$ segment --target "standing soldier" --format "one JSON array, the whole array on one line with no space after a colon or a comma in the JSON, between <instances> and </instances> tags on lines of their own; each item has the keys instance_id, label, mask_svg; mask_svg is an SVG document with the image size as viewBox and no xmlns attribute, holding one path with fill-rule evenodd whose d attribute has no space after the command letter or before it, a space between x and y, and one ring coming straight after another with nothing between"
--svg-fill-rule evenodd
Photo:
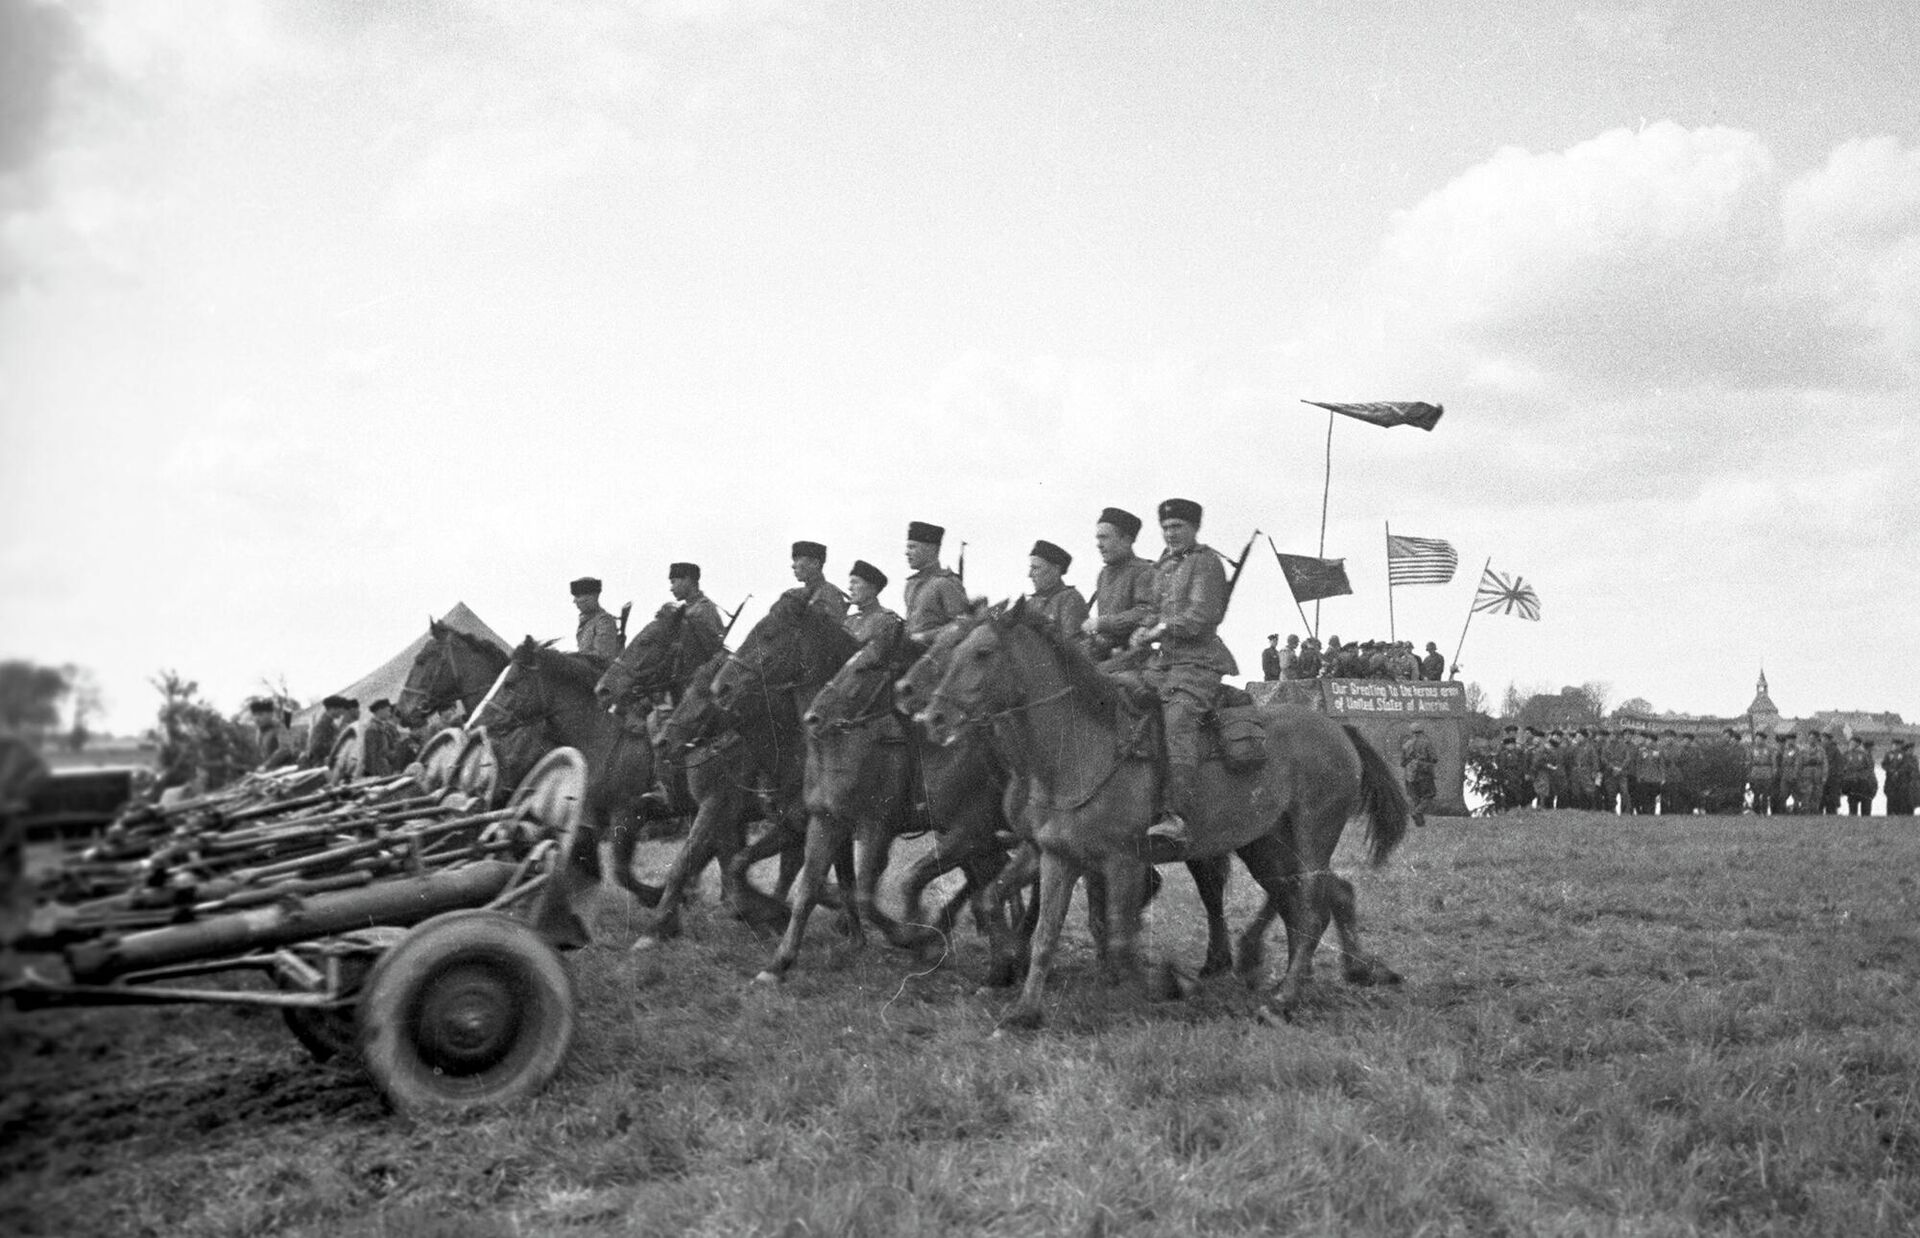
<instances>
[{"instance_id":1,"label":"standing soldier","mask_svg":"<svg viewBox=\"0 0 1920 1238\"><path fill-rule=\"evenodd\" d=\"M798 583L794 591L800 595L807 606L817 607L837 620L844 619L849 602L848 595L825 578L824 570L828 550L822 543L801 540L793 542L791 548L791 571Z\"/></svg>"},{"instance_id":2,"label":"standing soldier","mask_svg":"<svg viewBox=\"0 0 1920 1238\"><path fill-rule=\"evenodd\" d=\"M669 584L672 595L682 606L686 621L707 632L715 646L723 644L725 625L718 608L701 589L701 570L698 564L677 561L669 566Z\"/></svg>"},{"instance_id":3,"label":"standing soldier","mask_svg":"<svg viewBox=\"0 0 1920 1238\"><path fill-rule=\"evenodd\" d=\"M1072 555L1057 544L1037 539L1030 552L1028 575L1034 589L1028 599L1029 605L1043 613L1061 636L1071 641L1079 635L1089 615L1089 605L1077 588L1064 582L1063 577L1072 562Z\"/></svg>"},{"instance_id":4,"label":"standing soldier","mask_svg":"<svg viewBox=\"0 0 1920 1238\"><path fill-rule=\"evenodd\" d=\"M309 733L305 756L301 763L303 768L324 768L328 766L333 747L344 727L344 716L348 703L347 698L337 695L329 695L322 700L323 711L316 719Z\"/></svg>"},{"instance_id":5,"label":"standing soldier","mask_svg":"<svg viewBox=\"0 0 1920 1238\"><path fill-rule=\"evenodd\" d=\"M1798 811L1821 815L1825 810L1825 789L1829 782L1829 768L1823 738L1818 731L1809 732L1800 750L1795 795Z\"/></svg>"},{"instance_id":6,"label":"standing soldier","mask_svg":"<svg viewBox=\"0 0 1920 1238\"><path fill-rule=\"evenodd\" d=\"M1820 802L1820 811L1827 815L1837 815L1840 809L1844 774L1843 752L1839 742L1840 732L1838 726L1829 728L1820 740L1826 764L1826 780Z\"/></svg>"},{"instance_id":7,"label":"standing soldier","mask_svg":"<svg viewBox=\"0 0 1920 1238\"><path fill-rule=\"evenodd\" d=\"M295 764L299 756L294 751L290 732L281 716L277 702L266 699L256 699L249 704L252 722L256 730L256 741L260 757L257 769L268 770Z\"/></svg>"},{"instance_id":8,"label":"standing soldier","mask_svg":"<svg viewBox=\"0 0 1920 1238\"><path fill-rule=\"evenodd\" d=\"M1602 773L1602 759L1600 747L1589 728L1579 728L1571 757L1573 807L1589 810L1600 807L1599 798Z\"/></svg>"},{"instance_id":9,"label":"standing soldier","mask_svg":"<svg viewBox=\"0 0 1920 1238\"><path fill-rule=\"evenodd\" d=\"M1320 643L1316 637L1309 636L1301 644L1299 653L1291 670L1291 678L1304 681L1317 679L1321 675L1322 665Z\"/></svg>"},{"instance_id":10,"label":"standing soldier","mask_svg":"<svg viewBox=\"0 0 1920 1238\"><path fill-rule=\"evenodd\" d=\"M1639 750L1635 778L1639 793L1640 811L1651 816L1657 811L1664 813L1672 810L1666 799L1669 768L1667 753L1656 734L1650 730L1643 732L1644 740Z\"/></svg>"},{"instance_id":11,"label":"standing soldier","mask_svg":"<svg viewBox=\"0 0 1920 1238\"><path fill-rule=\"evenodd\" d=\"M1197 540L1202 514L1201 504L1177 497L1160 503L1158 513L1165 549L1155 565L1156 601L1151 623L1135 630L1130 643L1136 647L1158 646L1141 681L1155 690L1161 702L1168 771L1162 790L1163 815L1148 828L1148 859L1155 864L1183 858L1191 838L1187 820L1193 809L1200 762L1200 722L1214 704L1223 676L1238 673L1237 663L1216 630L1228 606L1227 579L1219 554Z\"/></svg>"},{"instance_id":12,"label":"standing soldier","mask_svg":"<svg viewBox=\"0 0 1920 1238\"><path fill-rule=\"evenodd\" d=\"M1796 735L1788 733L1777 740L1781 745L1778 763L1778 775L1774 802L1778 813L1786 815L1806 814L1807 807L1798 793L1805 759Z\"/></svg>"},{"instance_id":13,"label":"standing soldier","mask_svg":"<svg viewBox=\"0 0 1920 1238\"><path fill-rule=\"evenodd\" d=\"M369 708L370 716L363 730L361 776L366 777L384 777L403 771L410 759L406 751L402 734L394 719L391 701L383 698L373 701Z\"/></svg>"},{"instance_id":14,"label":"standing soldier","mask_svg":"<svg viewBox=\"0 0 1920 1238\"><path fill-rule=\"evenodd\" d=\"M1090 654L1099 661L1127 648L1134 631L1147 621L1155 606L1155 565L1136 554L1133 546L1143 523L1136 515L1122 509L1110 507L1103 509L1096 524L1095 540L1103 565L1097 578L1094 602L1095 614L1083 622L1083 632L1090 638Z\"/></svg>"},{"instance_id":15,"label":"standing soldier","mask_svg":"<svg viewBox=\"0 0 1920 1238\"><path fill-rule=\"evenodd\" d=\"M1436 793L1434 770L1437 763L1437 755L1431 742L1426 736L1423 723L1415 719L1410 725L1408 735L1401 745L1401 760L1404 781L1412 804L1413 821L1417 827L1424 826L1426 813L1431 810Z\"/></svg>"},{"instance_id":16,"label":"standing soldier","mask_svg":"<svg viewBox=\"0 0 1920 1238\"><path fill-rule=\"evenodd\" d=\"M1555 730L1548 734L1545 744L1536 750L1532 764L1532 788L1536 804L1542 809L1552 809L1558 807L1565 788L1565 757L1560 745L1560 733Z\"/></svg>"},{"instance_id":17,"label":"standing soldier","mask_svg":"<svg viewBox=\"0 0 1920 1238\"><path fill-rule=\"evenodd\" d=\"M1842 789L1847 801L1849 815L1870 816L1873 801L1879 790L1870 742L1855 734L1844 756Z\"/></svg>"},{"instance_id":18,"label":"standing soldier","mask_svg":"<svg viewBox=\"0 0 1920 1238\"><path fill-rule=\"evenodd\" d=\"M1524 800L1525 762L1515 735L1506 735L1502 740L1495 757L1497 780L1497 810L1506 811L1520 806Z\"/></svg>"},{"instance_id":19,"label":"standing soldier","mask_svg":"<svg viewBox=\"0 0 1920 1238\"><path fill-rule=\"evenodd\" d=\"M600 605L602 582L597 578L583 577L571 581L570 590L579 616L576 635L577 651L592 660L603 670L621 653L617 620Z\"/></svg>"},{"instance_id":20,"label":"standing soldier","mask_svg":"<svg viewBox=\"0 0 1920 1238\"><path fill-rule=\"evenodd\" d=\"M1916 763L1912 740L1897 739L1892 742L1892 748L1882 764L1885 774L1884 783L1888 816L1911 816L1915 806L1916 779L1920 772L1920 764Z\"/></svg>"},{"instance_id":21,"label":"standing soldier","mask_svg":"<svg viewBox=\"0 0 1920 1238\"><path fill-rule=\"evenodd\" d=\"M1283 677L1282 655L1279 646L1279 635L1275 633L1268 636L1269 645L1261 654L1262 674L1264 682L1279 682Z\"/></svg>"},{"instance_id":22,"label":"standing soldier","mask_svg":"<svg viewBox=\"0 0 1920 1238\"><path fill-rule=\"evenodd\" d=\"M1777 745L1760 732L1754 731L1746 747L1747 784L1751 799L1750 810L1754 815L1769 816L1776 781L1778 777L1778 758Z\"/></svg>"},{"instance_id":23,"label":"standing soldier","mask_svg":"<svg viewBox=\"0 0 1920 1238\"><path fill-rule=\"evenodd\" d=\"M1426 655L1420 659L1420 679L1428 681L1439 681L1445 678L1445 659L1437 650L1436 643L1429 641L1426 646Z\"/></svg>"},{"instance_id":24,"label":"standing soldier","mask_svg":"<svg viewBox=\"0 0 1920 1238\"><path fill-rule=\"evenodd\" d=\"M912 573L903 586L907 636L923 649L931 644L942 627L970 610L963 586L955 573L940 564L939 557L945 531L943 527L913 520L908 527L905 556Z\"/></svg>"}]
</instances>

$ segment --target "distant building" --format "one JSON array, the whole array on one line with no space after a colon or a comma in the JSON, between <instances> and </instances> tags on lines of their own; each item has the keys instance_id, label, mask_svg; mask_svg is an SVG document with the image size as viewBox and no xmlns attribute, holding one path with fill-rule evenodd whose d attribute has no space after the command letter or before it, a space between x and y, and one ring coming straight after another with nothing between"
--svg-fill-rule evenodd
<instances>
[{"instance_id":1,"label":"distant building","mask_svg":"<svg viewBox=\"0 0 1920 1238\"><path fill-rule=\"evenodd\" d=\"M1614 720L1636 727L1702 735L1717 734L1731 727L1744 734L1756 731L1779 734L1838 729L1843 739L1857 735L1873 741L1878 752L1884 752L1888 740L1895 738L1920 740L1920 724L1906 724L1899 713L1840 710L1817 711L1807 718L1785 718L1770 696L1767 680L1763 669L1758 676L1754 698L1743 713L1725 717L1616 711Z\"/></svg>"}]
</instances>

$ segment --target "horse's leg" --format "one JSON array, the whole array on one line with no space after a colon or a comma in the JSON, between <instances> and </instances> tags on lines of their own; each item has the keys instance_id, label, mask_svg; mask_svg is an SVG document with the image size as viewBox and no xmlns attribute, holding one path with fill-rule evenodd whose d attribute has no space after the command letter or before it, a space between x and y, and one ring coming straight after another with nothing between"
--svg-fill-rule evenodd
<instances>
[{"instance_id":1,"label":"horse's leg","mask_svg":"<svg viewBox=\"0 0 1920 1238\"><path fill-rule=\"evenodd\" d=\"M1231 870L1231 856L1222 855L1208 859L1189 861L1186 865L1206 914L1208 929L1208 944L1205 960L1198 976L1204 979L1232 970L1233 954L1230 933L1224 910L1225 894Z\"/></svg>"},{"instance_id":2,"label":"horse's leg","mask_svg":"<svg viewBox=\"0 0 1920 1238\"><path fill-rule=\"evenodd\" d=\"M1271 834L1248 843L1237 852L1248 871L1266 895L1260 908L1240 936L1234 971L1250 990L1259 988L1265 965L1265 937L1276 915L1287 921L1289 960L1299 945L1295 925L1298 919L1299 887L1287 859L1290 852Z\"/></svg>"},{"instance_id":3,"label":"horse's leg","mask_svg":"<svg viewBox=\"0 0 1920 1238\"><path fill-rule=\"evenodd\" d=\"M737 805L724 788L716 788L700 799L691 828L679 848L665 878L656 916L652 925L636 939L632 949L648 949L682 934L680 915L689 890L715 858L738 850L737 827Z\"/></svg>"},{"instance_id":4,"label":"horse's leg","mask_svg":"<svg viewBox=\"0 0 1920 1238\"><path fill-rule=\"evenodd\" d=\"M890 944L903 949L914 949L914 941L903 938L899 924L879 908L877 895L879 884L888 864L897 834L897 822L891 813L884 813L862 823L855 838L855 905L859 917L878 930Z\"/></svg>"},{"instance_id":5,"label":"horse's leg","mask_svg":"<svg viewBox=\"0 0 1920 1238\"><path fill-rule=\"evenodd\" d=\"M1340 943L1344 976L1351 982L1360 985L1399 984L1403 979L1400 975L1378 958L1365 952L1361 946L1357 920L1357 899L1350 881L1329 873L1328 892L1332 918Z\"/></svg>"},{"instance_id":6,"label":"horse's leg","mask_svg":"<svg viewBox=\"0 0 1920 1238\"><path fill-rule=\"evenodd\" d=\"M1301 873L1297 879L1302 890L1298 903L1298 924L1289 923L1289 962L1287 971L1270 1001L1271 1011L1283 1020L1290 1019L1312 977L1313 957L1329 919L1331 874L1324 871Z\"/></svg>"},{"instance_id":7,"label":"horse's leg","mask_svg":"<svg viewBox=\"0 0 1920 1238\"><path fill-rule=\"evenodd\" d=\"M1025 887L1036 877L1039 861L1037 848L1023 844L982 893L981 901L992 909L989 967L980 985L981 990L1009 987L1018 982L1026 969L1033 928L1024 897ZM1015 899L1021 904L1018 917L1008 915L1007 904ZM1037 917L1037 899L1033 911Z\"/></svg>"},{"instance_id":8,"label":"horse's leg","mask_svg":"<svg viewBox=\"0 0 1920 1238\"><path fill-rule=\"evenodd\" d=\"M735 916L757 928L778 932L786 925L789 914L787 900L794 877L798 874L805 855L805 836L792 831L776 820L771 828L736 851L727 862L723 885L733 891ZM769 895L752 884L748 874L753 864L776 855L780 856L781 878L775 894Z\"/></svg>"},{"instance_id":9,"label":"horse's leg","mask_svg":"<svg viewBox=\"0 0 1920 1238\"><path fill-rule=\"evenodd\" d=\"M650 908L658 907L662 894L662 889L639 880L634 871L634 859L642 831L642 823L631 805L622 805L610 810L612 864L615 880L644 906Z\"/></svg>"},{"instance_id":10,"label":"horse's leg","mask_svg":"<svg viewBox=\"0 0 1920 1238\"><path fill-rule=\"evenodd\" d=\"M1040 879L1039 916L1033 936L1027 977L1020 996L1003 1022L1017 1028L1037 1028L1044 1020L1043 1002L1046 983L1059 942L1079 872L1071 861L1056 853L1042 852L1039 862Z\"/></svg>"},{"instance_id":11,"label":"horse's leg","mask_svg":"<svg viewBox=\"0 0 1920 1238\"><path fill-rule=\"evenodd\" d=\"M839 919L842 933L851 944L858 944L863 937L857 889L858 878L852 829L842 831L833 862L837 888L841 898Z\"/></svg>"},{"instance_id":12,"label":"horse's leg","mask_svg":"<svg viewBox=\"0 0 1920 1238\"><path fill-rule=\"evenodd\" d=\"M1107 857L1101 867L1107 898L1106 915L1109 974L1122 986L1137 996L1143 992L1143 973L1139 939L1143 898L1151 866L1130 855L1115 853Z\"/></svg>"},{"instance_id":13,"label":"horse's leg","mask_svg":"<svg viewBox=\"0 0 1920 1238\"><path fill-rule=\"evenodd\" d=\"M773 959L755 978L757 983L779 983L797 959L807 922L830 865L837 867L845 851L845 829L826 813L810 816L804 864L790 896L790 909L784 934Z\"/></svg>"},{"instance_id":14,"label":"horse's leg","mask_svg":"<svg viewBox=\"0 0 1920 1238\"><path fill-rule=\"evenodd\" d=\"M1087 925L1103 975L1110 983L1121 979L1121 974L1116 970L1110 949L1109 928L1109 901L1105 873L1097 868L1084 873L1087 913Z\"/></svg>"},{"instance_id":15,"label":"horse's leg","mask_svg":"<svg viewBox=\"0 0 1920 1238\"><path fill-rule=\"evenodd\" d=\"M597 893L602 873L599 852L600 831L592 820L592 812L584 812L539 899L532 925L555 947L563 949L584 946L592 940L591 928L579 913L576 903L582 894Z\"/></svg>"}]
</instances>

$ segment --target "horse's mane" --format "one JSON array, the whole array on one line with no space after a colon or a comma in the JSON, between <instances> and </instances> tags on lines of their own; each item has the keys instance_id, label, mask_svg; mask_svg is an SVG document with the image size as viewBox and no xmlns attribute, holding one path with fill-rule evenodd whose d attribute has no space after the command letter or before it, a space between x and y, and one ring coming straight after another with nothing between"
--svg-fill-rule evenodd
<instances>
[{"instance_id":1,"label":"horse's mane","mask_svg":"<svg viewBox=\"0 0 1920 1238\"><path fill-rule=\"evenodd\" d=\"M482 654L497 662L504 664L508 657L494 642L459 629L448 626L444 629L449 632L462 643L475 652Z\"/></svg>"},{"instance_id":2,"label":"horse's mane","mask_svg":"<svg viewBox=\"0 0 1920 1238\"><path fill-rule=\"evenodd\" d=\"M1036 609L1028 607L1022 602L1016 602L995 623L1002 628L1017 623L1033 631L1044 640L1054 652L1061 669L1071 687L1096 711L1108 714L1124 702L1124 694L1119 684L1101 670L1079 645L1060 632L1057 625Z\"/></svg>"},{"instance_id":3,"label":"horse's mane","mask_svg":"<svg viewBox=\"0 0 1920 1238\"><path fill-rule=\"evenodd\" d=\"M592 663L549 646L532 643L530 639L515 651L514 661L558 680L565 685L580 690L591 697L601 673Z\"/></svg>"}]
</instances>

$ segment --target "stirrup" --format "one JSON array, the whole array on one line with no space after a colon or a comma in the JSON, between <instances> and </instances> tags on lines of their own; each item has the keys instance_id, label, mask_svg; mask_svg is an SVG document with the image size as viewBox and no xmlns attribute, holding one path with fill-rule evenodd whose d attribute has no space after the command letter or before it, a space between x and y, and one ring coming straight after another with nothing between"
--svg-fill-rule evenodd
<instances>
[{"instance_id":1,"label":"stirrup","mask_svg":"<svg viewBox=\"0 0 1920 1238\"><path fill-rule=\"evenodd\" d=\"M1146 858L1149 863L1158 864L1183 860L1192 841L1190 829L1182 814L1169 812L1149 826L1146 833Z\"/></svg>"}]
</instances>

